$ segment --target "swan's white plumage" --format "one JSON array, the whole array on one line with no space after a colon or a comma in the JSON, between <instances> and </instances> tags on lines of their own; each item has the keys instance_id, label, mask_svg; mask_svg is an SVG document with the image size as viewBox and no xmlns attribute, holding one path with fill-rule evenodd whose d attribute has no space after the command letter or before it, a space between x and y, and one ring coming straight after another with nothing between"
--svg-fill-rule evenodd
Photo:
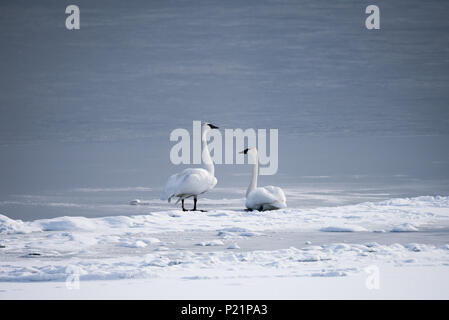
<instances>
[{"instance_id":1,"label":"swan's white plumage","mask_svg":"<svg viewBox=\"0 0 449 320\"><path fill-rule=\"evenodd\" d=\"M161 195L161 200L168 200L170 203L172 198L177 197L177 202L194 196L194 210L196 210L197 196L202 194L212 189L217 184L217 180L214 175L214 166L207 144L207 132L211 129L216 129L219 128L209 123L201 123L202 160L205 168L189 168L184 170L180 173L170 176ZM182 201L182 209L185 210L184 205L184 201Z\"/></svg>"},{"instance_id":2,"label":"swan's white plumage","mask_svg":"<svg viewBox=\"0 0 449 320\"><path fill-rule=\"evenodd\" d=\"M253 169L252 178L246 194L246 201L245 206L250 210L256 210L260 211L281 209L287 207L285 194L281 188L273 186L257 187L258 169L258 153L257 148L253 147L240 152L246 154L254 161Z\"/></svg>"},{"instance_id":3,"label":"swan's white plumage","mask_svg":"<svg viewBox=\"0 0 449 320\"><path fill-rule=\"evenodd\" d=\"M246 198L246 206L248 209L261 211L266 210L272 210L285 208L287 207L285 194L281 188L273 186L268 186L264 187L260 187L250 191Z\"/></svg>"},{"instance_id":4,"label":"swan's white plumage","mask_svg":"<svg viewBox=\"0 0 449 320\"><path fill-rule=\"evenodd\" d=\"M168 180L161 196L161 200L167 200L170 202L173 197L178 197L178 201L184 199L197 195L202 194L212 189L217 183L217 179L206 170L201 168L189 168L184 170L180 173L172 175Z\"/></svg>"}]
</instances>

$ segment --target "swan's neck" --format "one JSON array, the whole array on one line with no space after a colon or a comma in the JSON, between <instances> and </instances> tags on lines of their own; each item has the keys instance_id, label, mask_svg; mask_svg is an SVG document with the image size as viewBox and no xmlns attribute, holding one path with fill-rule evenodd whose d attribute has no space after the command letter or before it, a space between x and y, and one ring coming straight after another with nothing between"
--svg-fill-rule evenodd
<instances>
[{"instance_id":1,"label":"swan's neck","mask_svg":"<svg viewBox=\"0 0 449 320\"><path fill-rule=\"evenodd\" d=\"M258 155L255 155L253 158L254 162L253 169L252 178L249 186L247 190L246 195L247 195L253 190L257 188L258 169Z\"/></svg>"},{"instance_id":2,"label":"swan's neck","mask_svg":"<svg viewBox=\"0 0 449 320\"><path fill-rule=\"evenodd\" d=\"M206 134L207 132L205 131L202 135L202 156L203 166L213 177L214 175L214 165L210 155L209 149L208 148Z\"/></svg>"}]
</instances>

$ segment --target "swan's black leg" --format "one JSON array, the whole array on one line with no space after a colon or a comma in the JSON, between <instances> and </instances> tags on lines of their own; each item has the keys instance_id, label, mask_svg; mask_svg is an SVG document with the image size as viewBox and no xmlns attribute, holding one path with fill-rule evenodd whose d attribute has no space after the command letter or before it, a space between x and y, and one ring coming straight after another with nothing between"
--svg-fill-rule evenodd
<instances>
[{"instance_id":1,"label":"swan's black leg","mask_svg":"<svg viewBox=\"0 0 449 320\"><path fill-rule=\"evenodd\" d=\"M182 209L183 211L187 211L184 206L184 199L181 200L182 204Z\"/></svg>"},{"instance_id":2,"label":"swan's black leg","mask_svg":"<svg viewBox=\"0 0 449 320\"><path fill-rule=\"evenodd\" d=\"M197 210L197 198L198 197L194 196L194 209L193 207L192 211L196 211L207 212L206 210Z\"/></svg>"}]
</instances>

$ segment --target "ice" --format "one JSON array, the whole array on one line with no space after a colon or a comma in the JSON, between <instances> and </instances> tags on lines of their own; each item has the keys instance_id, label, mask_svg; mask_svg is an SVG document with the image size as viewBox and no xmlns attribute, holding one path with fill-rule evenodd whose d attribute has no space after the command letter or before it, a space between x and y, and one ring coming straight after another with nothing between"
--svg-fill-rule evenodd
<instances>
[{"instance_id":1,"label":"ice","mask_svg":"<svg viewBox=\"0 0 449 320\"><path fill-rule=\"evenodd\" d=\"M195 244L198 246L222 246L224 245L223 241L219 240L213 240L209 241L206 241Z\"/></svg>"},{"instance_id":2,"label":"ice","mask_svg":"<svg viewBox=\"0 0 449 320\"><path fill-rule=\"evenodd\" d=\"M391 232L417 232L418 230L418 228L413 225L408 223L404 223L404 224L397 226L393 227L391 230Z\"/></svg>"},{"instance_id":3,"label":"ice","mask_svg":"<svg viewBox=\"0 0 449 320\"><path fill-rule=\"evenodd\" d=\"M96 229L95 222L90 219L83 217L60 217L62 218L47 219L39 220L36 224L40 227L42 231L68 231L81 230L90 231Z\"/></svg>"},{"instance_id":4,"label":"ice","mask_svg":"<svg viewBox=\"0 0 449 320\"><path fill-rule=\"evenodd\" d=\"M353 244L332 244L312 251L293 248L269 251L262 250L234 253L228 251L206 252L196 253L189 251L179 253L171 251L160 251L142 256L128 256L121 258L111 257L107 259L91 258L84 261L73 259L66 261L42 259L38 261L39 255L32 259L22 259L14 264L2 262L2 267L0 271L0 281L65 281L67 275L66 268L68 264L83 270L81 278L87 280L114 279L129 278L165 277L169 275L183 277L187 274L218 277L228 277L232 274L227 271L230 267L239 269L238 277L251 277L254 271L260 272L264 270L275 275L292 276L339 276L357 274L363 266L375 263L380 264L390 263L399 266L406 264L443 266L449 263L449 254L448 250L431 245L423 246L418 250L416 245L407 246L389 245L375 245L376 251L363 245ZM365 251L368 255L359 255Z\"/></svg>"},{"instance_id":5,"label":"ice","mask_svg":"<svg viewBox=\"0 0 449 320\"><path fill-rule=\"evenodd\" d=\"M212 210L208 212L156 211L143 215L95 218L77 217L62 217L24 222L1 216L0 233L0 282L6 283L19 282L23 283L49 281L64 282L76 269L82 284L93 281L121 281L125 279L160 279L157 281L209 281L224 280L237 281L239 286L245 286L250 281L261 281L284 278L346 278L353 279L363 274L365 266L374 265L384 268L394 267L399 274L405 268L438 268L449 271L449 239L445 232L449 227L449 203L447 197L418 197L335 207L322 207L310 209L287 209L260 213L229 210ZM395 231L382 233L372 232L381 229ZM347 222L356 220L357 224Z\"/></svg>"},{"instance_id":6,"label":"ice","mask_svg":"<svg viewBox=\"0 0 449 320\"><path fill-rule=\"evenodd\" d=\"M51 231L78 232L89 232L95 237L99 232L103 236L112 234L116 232L134 234L140 232L150 233L175 232L194 230L215 230L218 236L225 238L235 236L252 237L261 235L261 232L269 230L293 230L333 232L352 232L389 230L395 232L409 232L440 225L444 226L449 222L448 197L419 197L415 198L396 199L380 202L367 202L355 205L335 207L322 207L310 209L286 209L257 213L250 213L242 211L224 210L191 213L178 210L169 211L149 212L143 215L106 217L100 218L72 217L67 216L50 219L44 219L24 222L20 220L14 220L0 214L0 233L9 234ZM357 219L357 224L350 223Z\"/></svg>"},{"instance_id":7,"label":"ice","mask_svg":"<svg viewBox=\"0 0 449 320\"><path fill-rule=\"evenodd\" d=\"M253 237L259 235L260 235L260 233L252 232L242 232L244 233L240 233L239 235L245 237Z\"/></svg>"},{"instance_id":8,"label":"ice","mask_svg":"<svg viewBox=\"0 0 449 320\"><path fill-rule=\"evenodd\" d=\"M240 249L240 247L237 243L233 243L231 244L226 248L229 249Z\"/></svg>"},{"instance_id":9,"label":"ice","mask_svg":"<svg viewBox=\"0 0 449 320\"><path fill-rule=\"evenodd\" d=\"M368 231L364 228L359 226L351 225L347 225L345 226L331 226L325 227L320 229L320 231L325 232L353 232Z\"/></svg>"},{"instance_id":10,"label":"ice","mask_svg":"<svg viewBox=\"0 0 449 320\"><path fill-rule=\"evenodd\" d=\"M11 219L6 216L0 214L0 234L3 233L26 233L34 231L37 231L38 229L32 227L28 224L25 223L20 220L15 220Z\"/></svg>"},{"instance_id":11,"label":"ice","mask_svg":"<svg viewBox=\"0 0 449 320\"><path fill-rule=\"evenodd\" d=\"M133 248L143 248L147 246L148 245L144 242L140 240L136 240L138 241L128 242L124 242L120 244L121 246Z\"/></svg>"}]
</instances>

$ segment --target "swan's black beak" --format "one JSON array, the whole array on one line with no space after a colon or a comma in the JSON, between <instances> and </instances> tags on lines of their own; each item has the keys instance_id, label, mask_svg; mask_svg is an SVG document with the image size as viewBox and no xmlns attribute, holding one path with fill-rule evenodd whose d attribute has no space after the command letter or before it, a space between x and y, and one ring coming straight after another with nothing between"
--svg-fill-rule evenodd
<instances>
[{"instance_id":1,"label":"swan's black beak","mask_svg":"<svg viewBox=\"0 0 449 320\"><path fill-rule=\"evenodd\" d=\"M210 124L208 124L211 129L218 129L220 128L214 125L209 123Z\"/></svg>"},{"instance_id":2,"label":"swan's black beak","mask_svg":"<svg viewBox=\"0 0 449 320\"><path fill-rule=\"evenodd\" d=\"M246 148L246 149L238 153L243 154L247 154L247 153L249 149L250 148Z\"/></svg>"}]
</instances>

